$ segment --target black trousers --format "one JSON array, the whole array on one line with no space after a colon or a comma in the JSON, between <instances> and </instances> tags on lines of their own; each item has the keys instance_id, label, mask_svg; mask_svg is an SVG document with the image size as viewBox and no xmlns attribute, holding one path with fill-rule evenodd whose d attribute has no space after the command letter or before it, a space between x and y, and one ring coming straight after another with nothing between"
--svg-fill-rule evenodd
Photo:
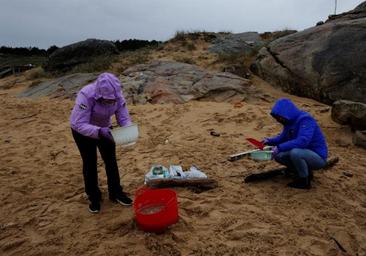
<instances>
[{"instance_id":1,"label":"black trousers","mask_svg":"<svg viewBox=\"0 0 366 256\"><path fill-rule=\"evenodd\" d=\"M113 198L117 195L122 192L122 188L120 184L120 178L116 158L116 148L115 143L105 139L96 139L85 136L77 132L72 129L72 134L79 150L82 158L83 164L83 175L84 179L85 191L88 196L90 201L100 201L101 197L101 192L98 185L97 160L97 147L104 162L107 176L109 196Z\"/></svg>"}]
</instances>

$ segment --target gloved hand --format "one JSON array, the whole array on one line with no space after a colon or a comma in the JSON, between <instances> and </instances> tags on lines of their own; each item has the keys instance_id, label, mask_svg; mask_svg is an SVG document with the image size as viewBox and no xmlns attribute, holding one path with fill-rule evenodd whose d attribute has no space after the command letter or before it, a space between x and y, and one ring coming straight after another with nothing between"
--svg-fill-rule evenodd
<instances>
[{"instance_id":1,"label":"gloved hand","mask_svg":"<svg viewBox=\"0 0 366 256\"><path fill-rule=\"evenodd\" d=\"M261 141L264 145L268 145L268 139L266 138Z\"/></svg>"},{"instance_id":2,"label":"gloved hand","mask_svg":"<svg viewBox=\"0 0 366 256\"><path fill-rule=\"evenodd\" d=\"M275 157L279 152L279 150L277 146L276 146L272 148L272 159L276 158Z\"/></svg>"},{"instance_id":3,"label":"gloved hand","mask_svg":"<svg viewBox=\"0 0 366 256\"><path fill-rule=\"evenodd\" d=\"M106 139L112 142L114 142L114 140L109 128L107 127L103 127L99 129L99 137L102 139Z\"/></svg>"}]
</instances>

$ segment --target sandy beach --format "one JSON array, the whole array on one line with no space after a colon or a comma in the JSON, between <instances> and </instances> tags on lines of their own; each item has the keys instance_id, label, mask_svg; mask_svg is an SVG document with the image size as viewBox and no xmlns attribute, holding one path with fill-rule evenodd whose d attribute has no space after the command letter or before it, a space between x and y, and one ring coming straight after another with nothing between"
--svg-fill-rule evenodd
<instances>
[{"instance_id":1,"label":"sandy beach","mask_svg":"<svg viewBox=\"0 0 366 256\"><path fill-rule=\"evenodd\" d=\"M366 150L352 146L350 130L331 121L329 107L315 101L288 95L268 87L272 96L265 100L243 102L239 104L204 102L194 102L178 105L149 105L129 106L132 118L140 127L140 137L138 143L134 147L116 149L123 189L133 197L135 191L143 185L144 175L152 164L179 164L185 167L196 165L210 177L218 180L219 188L197 194L185 188L177 188L180 220L161 235L146 233L139 230L134 221L133 208L116 205L108 200L106 178L103 163L99 161L99 180L104 199L101 214L93 215L87 211L88 203L84 195L80 157L71 135L68 117L74 102L67 99L28 99L15 97L14 90L3 91L0 95L0 216L0 255L366 255ZM339 157L339 164L328 170L316 172L312 190L300 191L285 187L289 180L283 177L251 184L243 183L244 176L252 172L258 172L279 166L272 161L255 162L249 158L229 163L226 158L231 154L253 148L245 141L246 137L261 138L274 135L282 129L268 114L275 99L283 96L290 97L299 107L313 114L319 122L328 140L330 155ZM210 136L211 130L220 133L219 137Z\"/></svg>"}]
</instances>

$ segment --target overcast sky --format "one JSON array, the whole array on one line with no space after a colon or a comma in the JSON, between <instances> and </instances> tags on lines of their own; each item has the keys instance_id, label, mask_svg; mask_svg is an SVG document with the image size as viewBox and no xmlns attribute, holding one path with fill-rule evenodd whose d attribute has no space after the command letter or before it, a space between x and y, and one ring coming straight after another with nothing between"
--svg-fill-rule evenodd
<instances>
[{"instance_id":1,"label":"overcast sky","mask_svg":"<svg viewBox=\"0 0 366 256\"><path fill-rule=\"evenodd\" d=\"M114 40L121 40L133 38L152 40L166 40L172 37L177 30L201 30L217 32L222 31L238 32L253 31L261 32L278 30L287 28L301 30L313 26L316 22L326 19L329 14L333 14L335 0L103 0L0 0L0 45L15 46L34 46L42 48L47 48L52 45L62 46L89 38L96 38ZM337 13L348 11L360 4L364 0L338 0Z\"/></svg>"}]
</instances>

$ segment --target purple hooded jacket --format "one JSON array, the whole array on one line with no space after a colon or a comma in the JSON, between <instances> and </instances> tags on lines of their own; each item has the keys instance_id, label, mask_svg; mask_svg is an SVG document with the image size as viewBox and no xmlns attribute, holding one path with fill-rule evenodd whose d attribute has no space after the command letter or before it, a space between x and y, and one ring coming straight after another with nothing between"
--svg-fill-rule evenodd
<instances>
[{"instance_id":1,"label":"purple hooded jacket","mask_svg":"<svg viewBox=\"0 0 366 256\"><path fill-rule=\"evenodd\" d=\"M122 94L120 82L116 76L110 73L101 73L95 82L85 86L79 92L76 99L75 105L71 113L70 120L71 128L82 135L96 139L99 138L99 129L102 127L111 127L111 117L115 114L118 125L123 126L129 125L131 121L126 104L126 102ZM102 104L96 100L101 99L114 99L117 101L113 104Z\"/></svg>"}]
</instances>

